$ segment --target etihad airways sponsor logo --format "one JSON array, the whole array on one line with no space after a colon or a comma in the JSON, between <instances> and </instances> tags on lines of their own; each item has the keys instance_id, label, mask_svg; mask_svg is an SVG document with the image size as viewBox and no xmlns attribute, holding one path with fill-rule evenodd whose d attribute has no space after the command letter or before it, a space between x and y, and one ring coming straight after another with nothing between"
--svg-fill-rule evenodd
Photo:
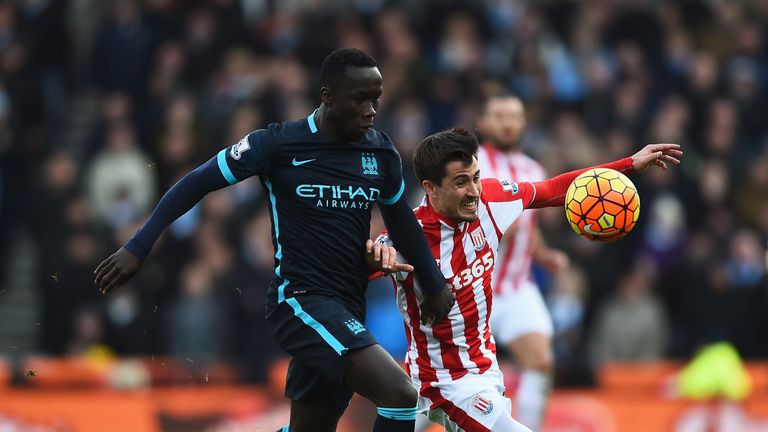
<instances>
[{"instance_id":1,"label":"etihad airways sponsor logo","mask_svg":"<svg viewBox=\"0 0 768 432\"><path fill-rule=\"evenodd\" d=\"M298 197L317 199L316 206L319 207L342 208L365 209L370 208L370 203L377 201L381 191L377 188L345 185L301 184L296 187L296 193Z\"/></svg>"}]
</instances>

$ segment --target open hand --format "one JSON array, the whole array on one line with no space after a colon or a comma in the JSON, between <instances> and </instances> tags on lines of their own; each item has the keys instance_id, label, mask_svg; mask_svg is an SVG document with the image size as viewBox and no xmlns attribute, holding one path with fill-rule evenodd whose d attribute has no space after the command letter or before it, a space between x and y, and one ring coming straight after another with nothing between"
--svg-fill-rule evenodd
<instances>
[{"instance_id":1,"label":"open hand","mask_svg":"<svg viewBox=\"0 0 768 432\"><path fill-rule=\"evenodd\" d=\"M370 271L375 272L379 271L385 274L389 274L399 272L413 272L414 268L412 265L403 263L396 262L397 256L397 252L394 247L368 239L366 243L366 263Z\"/></svg>"},{"instance_id":2,"label":"open hand","mask_svg":"<svg viewBox=\"0 0 768 432\"><path fill-rule=\"evenodd\" d=\"M671 163L678 166L680 163L679 157L684 153L680 150L680 145L676 144L671 144L663 143L661 144L651 144L647 145L641 150L632 156L632 161L635 172L642 172L651 165L656 165L666 170L668 167L667 163Z\"/></svg>"},{"instance_id":3,"label":"open hand","mask_svg":"<svg viewBox=\"0 0 768 432\"><path fill-rule=\"evenodd\" d=\"M141 265L141 261L132 253L123 247L117 251L100 263L94 272L95 277L94 283L101 294L106 294L111 290L125 283L137 273Z\"/></svg>"}]
</instances>

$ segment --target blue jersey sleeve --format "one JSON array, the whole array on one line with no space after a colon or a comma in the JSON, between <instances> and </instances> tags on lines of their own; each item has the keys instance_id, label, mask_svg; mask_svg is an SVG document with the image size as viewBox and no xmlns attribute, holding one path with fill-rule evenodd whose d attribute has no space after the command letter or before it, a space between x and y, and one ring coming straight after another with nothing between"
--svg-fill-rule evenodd
<instances>
[{"instance_id":1,"label":"blue jersey sleeve","mask_svg":"<svg viewBox=\"0 0 768 432\"><path fill-rule=\"evenodd\" d=\"M272 155L273 151L274 137L270 129L263 129L252 132L238 142L230 147L221 150L216 157L218 167L222 175L229 184L233 184L255 175L262 175L267 174L271 165Z\"/></svg>"},{"instance_id":2,"label":"blue jersey sleeve","mask_svg":"<svg viewBox=\"0 0 768 432\"><path fill-rule=\"evenodd\" d=\"M402 255L415 269L415 275L425 294L430 297L441 293L446 284L445 278L437 266L421 227L407 203L405 197L401 197L393 205L381 206L381 213L394 245Z\"/></svg>"},{"instance_id":3,"label":"blue jersey sleeve","mask_svg":"<svg viewBox=\"0 0 768 432\"><path fill-rule=\"evenodd\" d=\"M142 260L146 258L159 236L167 226L190 209L208 193L225 187L227 184L219 173L219 169L216 165L215 158L211 159L186 175L169 190L162 198L148 220L124 246L128 250Z\"/></svg>"},{"instance_id":4,"label":"blue jersey sleeve","mask_svg":"<svg viewBox=\"0 0 768 432\"><path fill-rule=\"evenodd\" d=\"M379 198L379 202L384 205L392 205L396 203L404 193L405 187L402 168L402 162L399 154L392 146L392 152L391 157L387 158L387 162L389 165L387 171L387 176L384 183L383 189Z\"/></svg>"}]
</instances>

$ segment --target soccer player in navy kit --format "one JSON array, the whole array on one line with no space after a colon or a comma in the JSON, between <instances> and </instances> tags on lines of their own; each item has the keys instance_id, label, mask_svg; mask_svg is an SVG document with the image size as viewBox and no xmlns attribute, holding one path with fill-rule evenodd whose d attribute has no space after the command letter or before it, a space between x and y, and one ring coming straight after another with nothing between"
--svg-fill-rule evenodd
<instances>
[{"instance_id":1,"label":"soccer player in navy kit","mask_svg":"<svg viewBox=\"0 0 768 432\"><path fill-rule=\"evenodd\" d=\"M442 319L452 308L454 296L435 263L420 228L404 198L401 160L388 136L371 128L382 91L382 79L374 58L356 49L339 49L325 58L321 70L321 106L305 119L269 125L267 129L255 131L187 175L166 193L145 225L126 244L97 267L95 283L103 294L133 277L163 229L210 192L257 174L269 195L276 269L267 296L267 321L278 344L293 356L287 376L286 395L292 400L290 425L282 431L333 431L355 391L379 407L374 432L413 431L418 396L407 375L364 327L365 304L364 294L367 283L366 247L369 251L370 211L376 201L397 249L416 270L417 278L429 292L421 307L427 323Z\"/></svg>"}]
</instances>

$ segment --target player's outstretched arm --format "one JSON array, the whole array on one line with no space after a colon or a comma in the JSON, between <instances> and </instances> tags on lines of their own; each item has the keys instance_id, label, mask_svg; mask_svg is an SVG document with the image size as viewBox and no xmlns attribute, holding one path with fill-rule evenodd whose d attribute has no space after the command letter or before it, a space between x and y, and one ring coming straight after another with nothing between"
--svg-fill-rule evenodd
<instances>
[{"instance_id":1,"label":"player's outstretched arm","mask_svg":"<svg viewBox=\"0 0 768 432\"><path fill-rule=\"evenodd\" d=\"M94 282L100 293L104 294L126 282L138 272L142 261L149 253L152 247L164 229L179 217L188 211L208 193L229 185L228 181L224 178L217 164L216 158L213 158L185 176L164 195L148 220L126 244L99 264L94 272L95 278Z\"/></svg>"},{"instance_id":2,"label":"player's outstretched arm","mask_svg":"<svg viewBox=\"0 0 768 432\"><path fill-rule=\"evenodd\" d=\"M667 169L669 164L680 165L679 159L683 154L678 144L665 144L649 144L632 156L610 163L577 170L562 174L544 181L531 183L533 187L525 188L524 192L525 196L524 202L529 203L526 208L535 208L563 206L565 195L570 184L579 175L588 170L598 168L610 168L627 175L643 171L652 165L656 165L663 169Z\"/></svg>"},{"instance_id":3,"label":"player's outstretched arm","mask_svg":"<svg viewBox=\"0 0 768 432\"><path fill-rule=\"evenodd\" d=\"M422 230L412 211L408 206L404 196L400 196L396 202L390 205L381 205L380 207L383 219L393 242L408 263L412 264L415 269L415 276L418 280L423 290L425 297L421 305L421 315L423 324L432 324L444 318L450 311L455 301L455 297L450 285L445 280L432 255Z\"/></svg>"}]
</instances>

